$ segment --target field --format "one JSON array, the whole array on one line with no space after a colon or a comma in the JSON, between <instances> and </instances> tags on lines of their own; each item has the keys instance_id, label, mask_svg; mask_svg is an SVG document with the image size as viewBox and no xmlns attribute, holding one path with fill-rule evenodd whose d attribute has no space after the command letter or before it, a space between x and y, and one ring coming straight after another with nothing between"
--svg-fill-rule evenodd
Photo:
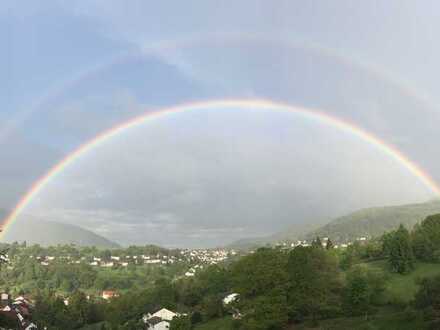
<instances>
[{"instance_id":1,"label":"field","mask_svg":"<svg viewBox=\"0 0 440 330\"><path fill-rule=\"evenodd\" d=\"M387 272L388 280L387 279L386 298L395 303L407 303L411 301L418 289L418 285L417 283L418 279L425 277L431 277L436 275L440 275L440 264L426 263L417 263L414 270L411 273L403 275L394 273ZM367 263L368 266L386 270L387 266L385 261L375 262Z\"/></svg>"},{"instance_id":2,"label":"field","mask_svg":"<svg viewBox=\"0 0 440 330\"><path fill-rule=\"evenodd\" d=\"M389 308L385 308L372 316L367 320L363 317L348 317L326 320L319 322L319 325L314 327L307 324L295 325L287 329L291 330L350 330L354 329L365 330L381 329L386 330L412 330L416 329L420 330L427 329L420 314L410 317L403 311L397 311Z\"/></svg>"}]
</instances>

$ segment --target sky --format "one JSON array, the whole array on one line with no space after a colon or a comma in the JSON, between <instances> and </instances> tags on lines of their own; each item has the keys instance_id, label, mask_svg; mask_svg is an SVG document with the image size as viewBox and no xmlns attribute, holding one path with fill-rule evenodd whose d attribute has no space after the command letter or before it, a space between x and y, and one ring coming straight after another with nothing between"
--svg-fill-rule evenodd
<instances>
[{"instance_id":1,"label":"sky","mask_svg":"<svg viewBox=\"0 0 440 330\"><path fill-rule=\"evenodd\" d=\"M440 181L438 76L440 48L434 36L440 25L436 16L440 6L436 1L375 1L363 2L341 1L249 1L231 2L195 1L154 3L143 1L60 1L30 2L6 0L0 9L0 38L4 50L0 53L0 208L10 210L34 182L68 154L100 133L131 118L165 107L197 101L261 98L314 109L354 124L400 150L435 180ZM362 207L426 201L436 197L418 178L387 154L347 132L291 113L223 108L190 111L148 122L107 141L75 162L51 181L25 209L14 225L23 225L29 216L79 225L125 245L153 243L168 246L217 246L242 238L268 235L299 223L327 220Z\"/></svg>"}]
</instances>

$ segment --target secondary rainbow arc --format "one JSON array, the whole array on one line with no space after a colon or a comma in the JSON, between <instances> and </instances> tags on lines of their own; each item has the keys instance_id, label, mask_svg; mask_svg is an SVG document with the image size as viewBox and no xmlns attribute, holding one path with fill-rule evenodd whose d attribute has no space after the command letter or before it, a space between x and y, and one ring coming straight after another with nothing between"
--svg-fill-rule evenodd
<instances>
[{"instance_id":1,"label":"secondary rainbow arc","mask_svg":"<svg viewBox=\"0 0 440 330\"><path fill-rule=\"evenodd\" d=\"M139 126L148 121L175 114L188 111L206 110L216 108L235 108L247 110L267 110L292 112L302 116L328 125L349 133L374 146L390 156L396 161L408 170L432 191L436 195L440 198L440 186L434 181L432 177L395 147L389 144L377 137L352 123L330 115L316 109L311 109L263 99L222 99L218 100L213 100L188 103L151 111L114 127L101 133L91 140L82 145L63 159L49 170L45 175L32 184L30 188L21 198L12 211L3 221L3 234L40 192L59 174L81 157L100 145L102 143L120 134L129 129Z\"/></svg>"}]
</instances>

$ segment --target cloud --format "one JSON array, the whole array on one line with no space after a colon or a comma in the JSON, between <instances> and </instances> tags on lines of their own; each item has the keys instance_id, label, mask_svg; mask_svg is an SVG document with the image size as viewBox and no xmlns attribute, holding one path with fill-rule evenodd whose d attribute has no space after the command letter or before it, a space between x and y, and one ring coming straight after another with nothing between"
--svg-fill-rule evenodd
<instances>
[{"instance_id":1,"label":"cloud","mask_svg":"<svg viewBox=\"0 0 440 330\"><path fill-rule=\"evenodd\" d=\"M275 113L266 111L239 111L230 108L174 115L139 126L103 144L83 157L52 181L26 211L48 219L74 223L96 231L123 244L152 242L170 246L214 246L245 237L258 236L278 231L289 225L338 215L360 207L427 200L432 195L416 178L399 164L373 147L354 137L328 126L309 121L290 113Z\"/></svg>"}]
</instances>

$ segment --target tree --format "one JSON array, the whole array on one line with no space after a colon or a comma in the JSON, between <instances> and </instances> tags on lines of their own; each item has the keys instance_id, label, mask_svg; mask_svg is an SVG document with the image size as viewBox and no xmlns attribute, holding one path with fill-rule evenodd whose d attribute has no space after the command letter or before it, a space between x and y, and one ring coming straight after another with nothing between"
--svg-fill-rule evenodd
<instances>
[{"instance_id":1,"label":"tree","mask_svg":"<svg viewBox=\"0 0 440 330\"><path fill-rule=\"evenodd\" d=\"M314 241L313 239L312 246L318 248L322 248L322 242L319 236L318 235Z\"/></svg>"},{"instance_id":2,"label":"tree","mask_svg":"<svg viewBox=\"0 0 440 330\"><path fill-rule=\"evenodd\" d=\"M286 269L287 259L287 255L283 252L277 249L267 248L260 248L254 253L242 258L232 265L231 273L233 290L238 293L243 297L248 298L254 298L258 296L267 294L271 291L281 289L283 292L287 286L287 274Z\"/></svg>"},{"instance_id":3,"label":"tree","mask_svg":"<svg viewBox=\"0 0 440 330\"><path fill-rule=\"evenodd\" d=\"M203 298L201 305L201 312L205 320L209 320L223 315L223 308L222 297L217 295L208 295Z\"/></svg>"},{"instance_id":4,"label":"tree","mask_svg":"<svg viewBox=\"0 0 440 330\"><path fill-rule=\"evenodd\" d=\"M357 244L351 244L353 245L349 245L345 250L344 249L340 256L340 268L343 270L347 270L353 266L351 265L353 265L359 261L359 257L357 249Z\"/></svg>"},{"instance_id":5,"label":"tree","mask_svg":"<svg viewBox=\"0 0 440 330\"><path fill-rule=\"evenodd\" d=\"M181 316L179 317L174 317L170 323L170 330L191 330L192 328L191 321L189 317L187 316Z\"/></svg>"},{"instance_id":6,"label":"tree","mask_svg":"<svg viewBox=\"0 0 440 330\"><path fill-rule=\"evenodd\" d=\"M427 217L420 225L416 225L413 231L412 236L414 247L414 253L417 258L418 259L431 262L440 260L440 214L436 214Z\"/></svg>"},{"instance_id":7,"label":"tree","mask_svg":"<svg viewBox=\"0 0 440 330\"><path fill-rule=\"evenodd\" d=\"M73 329L73 323L67 308L61 298L55 296L54 292L38 292L36 296L35 302L35 306L33 314L33 319L37 321L37 325L41 328L46 327L50 329Z\"/></svg>"},{"instance_id":8,"label":"tree","mask_svg":"<svg viewBox=\"0 0 440 330\"><path fill-rule=\"evenodd\" d=\"M332 241L331 241L329 237L326 244L326 249L329 250L333 249L334 246Z\"/></svg>"},{"instance_id":9,"label":"tree","mask_svg":"<svg viewBox=\"0 0 440 330\"><path fill-rule=\"evenodd\" d=\"M244 329L280 329L286 324L288 319L286 291L288 287L288 275L286 270L287 262L287 254L279 249L261 248L254 253L240 259L232 267L231 273L233 284L233 291L240 294L241 299L237 304L237 309L244 317L241 322Z\"/></svg>"},{"instance_id":10,"label":"tree","mask_svg":"<svg viewBox=\"0 0 440 330\"><path fill-rule=\"evenodd\" d=\"M285 294L273 292L269 294L260 296L254 299L247 305L247 309L243 311L244 318L241 321L242 328L249 330L268 330L283 329L288 322L287 303Z\"/></svg>"},{"instance_id":11,"label":"tree","mask_svg":"<svg viewBox=\"0 0 440 330\"><path fill-rule=\"evenodd\" d=\"M288 298L289 312L291 319L299 321L309 317L315 321L321 317L333 315L339 312L340 308L340 301L339 294L341 289L341 285L337 261L334 257L330 255L324 250L311 247L303 247L299 246L292 251L289 256L287 267L289 278Z\"/></svg>"},{"instance_id":12,"label":"tree","mask_svg":"<svg viewBox=\"0 0 440 330\"><path fill-rule=\"evenodd\" d=\"M383 238L383 246L384 252L388 257L388 261L391 267L392 271L403 274L408 272L413 269L414 259L410 235L407 229L401 224L397 230L384 235Z\"/></svg>"},{"instance_id":13,"label":"tree","mask_svg":"<svg viewBox=\"0 0 440 330\"><path fill-rule=\"evenodd\" d=\"M433 328L438 329L440 325L440 275L432 278L425 278L420 281L419 285L419 289L415 296L414 304L416 308L424 311L425 317L431 321Z\"/></svg>"},{"instance_id":14,"label":"tree","mask_svg":"<svg viewBox=\"0 0 440 330\"><path fill-rule=\"evenodd\" d=\"M99 320L98 315L96 315L96 310L93 309L92 304L88 301L87 297L83 292L79 291L75 291L69 299L68 311L72 318L75 323L76 327L81 327L89 323L95 322Z\"/></svg>"},{"instance_id":15,"label":"tree","mask_svg":"<svg viewBox=\"0 0 440 330\"><path fill-rule=\"evenodd\" d=\"M362 265L356 265L347 275L346 280L346 284L344 292L344 306L348 314L353 315L364 315L366 319L374 304L379 302L381 296L385 289L385 278L382 272L374 270L371 270Z\"/></svg>"}]
</instances>

